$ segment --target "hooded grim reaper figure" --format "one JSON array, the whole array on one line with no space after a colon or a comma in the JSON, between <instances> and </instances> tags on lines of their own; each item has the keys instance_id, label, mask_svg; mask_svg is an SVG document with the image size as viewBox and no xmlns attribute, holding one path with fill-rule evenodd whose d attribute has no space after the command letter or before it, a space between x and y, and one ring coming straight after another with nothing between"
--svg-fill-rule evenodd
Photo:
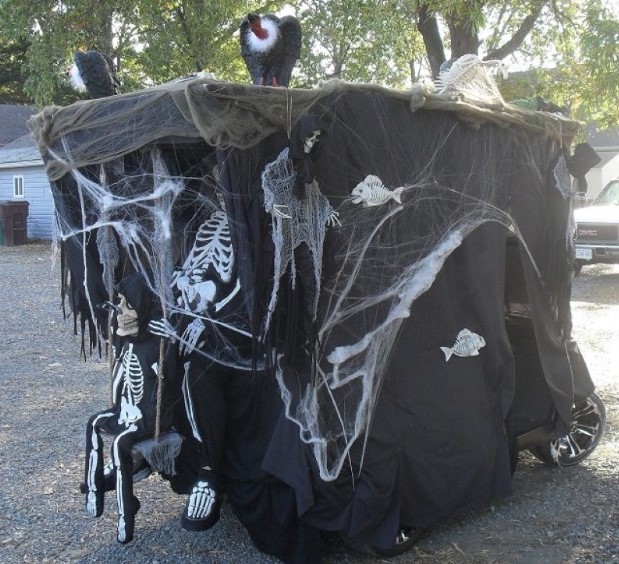
<instances>
[{"instance_id":1,"label":"hooded grim reaper figure","mask_svg":"<svg viewBox=\"0 0 619 564\"><path fill-rule=\"evenodd\" d=\"M120 303L115 308L113 347L114 363L113 367L112 408L93 415L88 421L86 433L85 493L87 513L97 517L103 513L104 491L116 490L118 510L117 540L122 543L129 543L133 537L135 516L141 505L133 494L133 482L150 473L151 467L157 459L156 469L174 475L174 460L180 448L180 439L170 440L172 435L152 441L151 448L142 453L146 459L132 453L136 443L156 437L158 380L161 338L148 332L148 323L161 315L156 299L140 273L126 276L115 288ZM164 360L166 384L162 391L162 410L158 427L163 431L172 429L172 410L175 391L173 366L166 356ZM111 461L104 466L102 433L112 436Z\"/></svg>"}]
</instances>

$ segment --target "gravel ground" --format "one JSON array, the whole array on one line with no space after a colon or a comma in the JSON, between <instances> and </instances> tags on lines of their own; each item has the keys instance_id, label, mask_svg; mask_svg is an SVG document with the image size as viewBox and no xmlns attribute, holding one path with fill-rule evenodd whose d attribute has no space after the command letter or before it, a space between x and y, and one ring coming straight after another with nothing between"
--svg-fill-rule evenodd
<instances>
[{"instance_id":1,"label":"gravel ground","mask_svg":"<svg viewBox=\"0 0 619 564\"><path fill-rule=\"evenodd\" d=\"M72 322L64 322L60 309L59 268L52 268L49 245L30 245L23 247L0 247L0 486L0 563L34 562L213 563L267 564L277 562L255 550L246 532L225 505L221 522L207 533L189 533L181 529L179 519L185 497L173 494L164 481L152 477L135 487L143 506L136 521L136 540L126 547L115 541L115 503L112 497L105 515L95 520L85 513L77 486L82 477L85 423L90 415L108 404L107 363L94 357L85 362L79 359L79 339L73 336ZM619 562L619 506L617 502L619 439L619 365L616 344L619 340L619 266L587 266L575 281L573 296L574 333L606 405L608 420L606 435L594 455L575 468L559 469L547 467L523 453L514 480L514 494L484 511L445 523L424 536L413 550L391 562L456 563L524 563ZM325 562L369 563L383 560L354 553L332 538L327 543Z\"/></svg>"}]
</instances>

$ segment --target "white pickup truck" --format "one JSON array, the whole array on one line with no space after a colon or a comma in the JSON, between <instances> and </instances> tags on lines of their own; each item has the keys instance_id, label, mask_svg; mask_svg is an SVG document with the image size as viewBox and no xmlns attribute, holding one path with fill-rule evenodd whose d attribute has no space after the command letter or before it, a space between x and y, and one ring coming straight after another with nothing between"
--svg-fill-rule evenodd
<instances>
[{"instance_id":1,"label":"white pickup truck","mask_svg":"<svg viewBox=\"0 0 619 564\"><path fill-rule=\"evenodd\" d=\"M575 243L575 271L577 275L584 265L603 262L610 263L619 263L619 179L610 182L595 199L590 205L574 210L574 217L577 225Z\"/></svg>"}]
</instances>

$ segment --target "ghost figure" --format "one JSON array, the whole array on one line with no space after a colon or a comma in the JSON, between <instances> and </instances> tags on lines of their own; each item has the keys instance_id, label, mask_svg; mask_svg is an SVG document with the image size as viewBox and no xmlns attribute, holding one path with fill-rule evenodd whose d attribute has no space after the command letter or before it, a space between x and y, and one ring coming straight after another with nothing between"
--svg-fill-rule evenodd
<instances>
[{"instance_id":1,"label":"ghost figure","mask_svg":"<svg viewBox=\"0 0 619 564\"><path fill-rule=\"evenodd\" d=\"M114 362L113 371L112 408L95 414L88 421L86 435L85 481L82 488L86 496L86 508L88 513L97 517L103 513L104 491L116 490L118 511L117 540L122 543L128 543L133 539L135 516L141 504L133 494L133 482L148 475L151 470L149 462L151 452L145 459L132 453L135 444L155 436L156 423L159 351L160 338L147 332L148 321L161 315L154 297L141 274L133 274L123 279L115 288L120 300L115 312ZM154 447L160 449L156 456L174 459L181 445L163 441ZM104 466L102 432L112 436L111 461ZM160 425L163 431L170 430L172 423L171 411L164 410L161 415ZM173 388L168 386L167 397L174 393ZM164 405L172 405L173 401L165 401ZM172 464L170 474L174 473Z\"/></svg>"}]
</instances>

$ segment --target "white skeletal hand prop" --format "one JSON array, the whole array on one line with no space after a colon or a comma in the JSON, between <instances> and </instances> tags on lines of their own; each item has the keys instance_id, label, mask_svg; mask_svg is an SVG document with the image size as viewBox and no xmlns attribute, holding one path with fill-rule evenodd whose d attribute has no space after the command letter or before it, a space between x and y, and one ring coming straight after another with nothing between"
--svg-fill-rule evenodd
<instances>
[{"instance_id":1,"label":"white skeletal hand prop","mask_svg":"<svg viewBox=\"0 0 619 564\"><path fill-rule=\"evenodd\" d=\"M167 319L163 318L162 319L150 321L148 325L148 329L151 334L162 337L168 339L173 343L179 338L174 328Z\"/></svg>"},{"instance_id":2,"label":"white skeletal hand prop","mask_svg":"<svg viewBox=\"0 0 619 564\"><path fill-rule=\"evenodd\" d=\"M200 318L196 318L188 325L182 335L179 337L174 328L167 319L156 320L149 322L148 328L151 334L166 338L173 342L180 341L180 351L181 355L190 355L196 347L199 346L199 339L204 331L205 327L204 323Z\"/></svg>"},{"instance_id":3,"label":"white skeletal hand prop","mask_svg":"<svg viewBox=\"0 0 619 564\"><path fill-rule=\"evenodd\" d=\"M182 355L190 355L197 346L199 346L198 340L204 331L205 326L202 320L198 318L196 318L188 325L180 339L181 341L180 351Z\"/></svg>"}]
</instances>

